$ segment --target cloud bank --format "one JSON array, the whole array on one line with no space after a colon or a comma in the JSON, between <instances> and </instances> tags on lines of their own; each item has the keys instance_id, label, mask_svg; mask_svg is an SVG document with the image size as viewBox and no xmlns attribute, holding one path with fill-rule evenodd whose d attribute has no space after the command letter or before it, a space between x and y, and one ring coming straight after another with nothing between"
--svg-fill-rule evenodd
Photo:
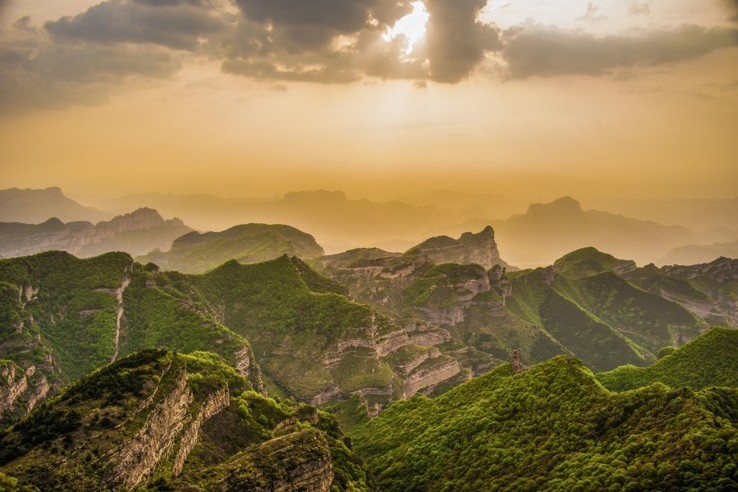
<instances>
[{"instance_id":1,"label":"cloud bank","mask_svg":"<svg viewBox=\"0 0 738 492\"><path fill-rule=\"evenodd\" d=\"M259 80L335 84L349 84L369 78L410 80L421 86L430 81L449 84L460 83L485 64L496 65L495 74L506 80L573 75L600 76L618 68L672 64L702 56L715 50L738 45L738 29L690 25L598 37L591 33L532 23L505 30L479 19L488 0L423 0L429 17L425 39L408 54L403 36L387 40L383 34L413 9L409 0L130 0L107 0L73 17L64 17L35 28L27 17L17 20L14 31L0 42L0 110L65 103L94 103L104 96L106 89L132 78L160 78L173 76L186 61L197 57L220 61L223 72ZM648 1L629 3L631 15L648 14ZM725 0L731 16L738 12L737 1Z\"/></svg>"}]
</instances>

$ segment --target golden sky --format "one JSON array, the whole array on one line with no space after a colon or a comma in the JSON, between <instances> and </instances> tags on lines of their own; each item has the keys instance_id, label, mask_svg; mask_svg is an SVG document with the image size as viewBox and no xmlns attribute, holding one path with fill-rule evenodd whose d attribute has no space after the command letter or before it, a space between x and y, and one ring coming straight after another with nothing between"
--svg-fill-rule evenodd
<instances>
[{"instance_id":1,"label":"golden sky","mask_svg":"<svg viewBox=\"0 0 738 492\"><path fill-rule=\"evenodd\" d=\"M119 195L136 192L207 193L228 196L272 195L300 189L341 189L356 197L390 198L441 188L521 196L532 201L558 197L736 196L738 167L738 2L729 0L564 0L556 2L537 0L311 0L0 0L0 188L60 186L71 195Z\"/></svg>"}]
</instances>

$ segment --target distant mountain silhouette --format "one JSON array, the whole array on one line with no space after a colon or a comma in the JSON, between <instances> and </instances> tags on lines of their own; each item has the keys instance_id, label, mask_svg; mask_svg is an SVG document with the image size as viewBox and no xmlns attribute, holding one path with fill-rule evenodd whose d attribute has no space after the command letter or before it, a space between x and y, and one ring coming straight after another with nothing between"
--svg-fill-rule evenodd
<instances>
[{"instance_id":1,"label":"distant mountain silhouette","mask_svg":"<svg viewBox=\"0 0 738 492\"><path fill-rule=\"evenodd\" d=\"M722 243L716 243L705 245L688 245L675 248L668 251L666 255L659 260L659 263L666 265L679 264L683 265L688 264L706 263L721 257L738 258L738 241Z\"/></svg>"},{"instance_id":2,"label":"distant mountain silhouette","mask_svg":"<svg viewBox=\"0 0 738 492\"><path fill-rule=\"evenodd\" d=\"M59 187L51 187L44 189L23 189L13 188L0 190L0 222L17 222L33 224L44 222L51 218L55 217L63 222L86 221L95 222L110 219L113 214L94 208L84 206L65 196Z\"/></svg>"},{"instance_id":3,"label":"distant mountain silhouette","mask_svg":"<svg viewBox=\"0 0 738 492\"><path fill-rule=\"evenodd\" d=\"M61 250L83 257L95 256L109 251L124 251L133 255L140 255L155 249L169 249L174 239L192 230L179 219L164 220L155 209L141 208L131 213L118 216L109 221L105 221L94 224L84 221L65 223L54 217L38 225L13 222L0 224L0 254L6 257L29 255L44 251Z\"/></svg>"},{"instance_id":4,"label":"distant mountain silhouette","mask_svg":"<svg viewBox=\"0 0 738 492\"><path fill-rule=\"evenodd\" d=\"M665 226L655 222L639 220L596 210L583 210L579 202L567 196L546 204L532 204L526 213L512 216L506 220L494 223L501 254L513 265L524 267L550 264L557 258L570 251L589 246L608 251L620 257L632 258L640 264L654 261L662 256L663 252L678 245L688 244L698 237L695 232L680 226Z\"/></svg>"}]
</instances>

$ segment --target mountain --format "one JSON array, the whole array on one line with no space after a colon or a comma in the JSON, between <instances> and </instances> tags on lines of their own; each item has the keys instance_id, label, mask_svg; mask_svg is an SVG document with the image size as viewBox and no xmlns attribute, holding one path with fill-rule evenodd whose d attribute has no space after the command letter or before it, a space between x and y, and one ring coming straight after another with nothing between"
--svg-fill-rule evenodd
<instances>
[{"instance_id":1,"label":"mountain","mask_svg":"<svg viewBox=\"0 0 738 492\"><path fill-rule=\"evenodd\" d=\"M697 390L710 386L738 386L738 330L714 327L712 329L686 345L670 352L653 365L646 367L622 366L612 371L597 374L597 379L606 387L614 391L624 391L649 385L655 382L663 383L675 388L688 387Z\"/></svg>"},{"instance_id":2,"label":"mountain","mask_svg":"<svg viewBox=\"0 0 738 492\"><path fill-rule=\"evenodd\" d=\"M495 265L508 266L501 258L495 240L495 233L491 226L486 226L483 230L476 234L469 232L463 233L459 239L455 240L447 236L441 236L430 238L411 249L405 254L414 255L424 255L437 264L449 263L466 264L477 264L489 270Z\"/></svg>"},{"instance_id":3,"label":"mountain","mask_svg":"<svg viewBox=\"0 0 738 492\"><path fill-rule=\"evenodd\" d=\"M738 258L738 240L731 242L715 243L707 245L690 245L682 246L669 250L666 255L659 259L659 264L666 265L689 265L709 262L719 257Z\"/></svg>"},{"instance_id":4,"label":"mountain","mask_svg":"<svg viewBox=\"0 0 738 492\"><path fill-rule=\"evenodd\" d=\"M637 266L632 260L621 260L592 248L584 248L561 257L550 267L509 272L500 257L490 228L478 234L464 234L462 238L485 238L467 242L475 245L464 251L459 242L449 238L433 238L401 255L374 249L358 249L320 259L316 265L326 275L346 285L353 297L406 324L420 322L446 330L450 336L449 342L439 346L442 353L453 356L469 374L480 374L507 360L515 349L526 363L537 363L559 354L575 356L595 370L609 370L623 364L645 365L656 359L656 354L666 345L681 345L699 335L716 317L703 317L703 312L630 280L636 276ZM476 258L483 260L495 258L492 268L473 263L444 263L453 260L472 261ZM713 309L715 315L732 316L731 305L727 302ZM439 251L453 252L455 256L441 255Z\"/></svg>"},{"instance_id":5,"label":"mountain","mask_svg":"<svg viewBox=\"0 0 738 492\"><path fill-rule=\"evenodd\" d=\"M92 373L42 405L0 435L0 479L43 490L112 490L142 487L163 490L369 490L371 482L350 449L335 421L330 415L305 405L279 403L258 393L221 358L207 351L183 354L160 350L148 350L130 356Z\"/></svg>"},{"instance_id":6,"label":"mountain","mask_svg":"<svg viewBox=\"0 0 738 492\"><path fill-rule=\"evenodd\" d=\"M110 253L90 259L79 259L65 252L46 252L35 256L0 260L0 370L1 422L27 413L45 398L54 395L62 385L74 382L95 369L126 355L143 349L164 346L181 351L214 350L232 364L257 387L261 386L259 370L248 342L218 321L216 313L196 304L185 285L182 292L176 288L173 279L135 263L128 254Z\"/></svg>"},{"instance_id":7,"label":"mountain","mask_svg":"<svg viewBox=\"0 0 738 492\"><path fill-rule=\"evenodd\" d=\"M205 195L182 196L154 194L134 195L110 202L110 207L127 209L144 206L152 207L167 215L181 217L187 223L201 230L225 229L239 224L256 223L287 224L300 230L309 231L330 254L359 246L366 247L376 246L392 249L405 249L408 241L413 244L429 236L428 231L432 228L460 222L466 219L466 214L432 205L417 206L398 201L382 202L350 198L340 191L315 190L291 192L279 198L223 198Z\"/></svg>"},{"instance_id":8,"label":"mountain","mask_svg":"<svg viewBox=\"0 0 738 492\"><path fill-rule=\"evenodd\" d=\"M41 401L57 392L62 385L72 383L110 361L147 348L164 347L180 351L207 350L217 352L257 388L266 387L270 393L315 404L356 395L375 411L389 401L432 389L438 385L462 374L458 361L435 347L450 340L448 331L422 323L401 325L346 296L346 287L315 272L301 260L284 256L262 264L242 265L232 260L201 276L159 271L155 264L140 265L125 253L112 253L89 259L79 259L65 252L48 252L33 256L0 260L0 395L4 404L0 417L10 420L29 411Z\"/></svg>"},{"instance_id":9,"label":"mountain","mask_svg":"<svg viewBox=\"0 0 738 492\"><path fill-rule=\"evenodd\" d=\"M719 258L709 263L685 266L671 265L660 268L650 265L632 271L624 276L628 281L641 289L658 295L681 306L708 323L730 327L738 327L738 259Z\"/></svg>"},{"instance_id":10,"label":"mountain","mask_svg":"<svg viewBox=\"0 0 738 492\"><path fill-rule=\"evenodd\" d=\"M61 189L56 186L44 189L23 189L13 188L0 190L0 222L40 223L55 217L65 222L86 221L94 222L111 219L112 214L90 207L83 206L64 195Z\"/></svg>"},{"instance_id":11,"label":"mountain","mask_svg":"<svg viewBox=\"0 0 738 492\"><path fill-rule=\"evenodd\" d=\"M307 259L323 256L323 249L312 236L290 226L261 224L246 224L233 227L221 232L209 232L203 233L191 232L174 240L170 250L166 252L155 251L137 259L142 263L153 262L165 269L179 271L185 273L202 273L234 258L241 263L257 263L270 260L285 254Z\"/></svg>"},{"instance_id":12,"label":"mountain","mask_svg":"<svg viewBox=\"0 0 738 492\"><path fill-rule=\"evenodd\" d=\"M738 196L727 198L687 199L665 198L629 199L597 199L597 204L612 212L664 224L678 224L703 233L713 231L717 233L731 233L735 239L738 230Z\"/></svg>"},{"instance_id":13,"label":"mountain","mask_svg":"<svg viewBox=\"0 0 738 492\"><path fill-rule=\"evenodd\" d=\"M377 417L356 427L351 435L357 454L364 459L380 490L391 491L418 490L687 490L731 490L738 487L738 471L735 464L738 459L738 388L710 388L697 392L686 388L674 389L658 384L630 392L614 393L603 388L591 372L575 359L557 357L516 373L507 364L457 387L442 396L432 399L419 396L394 404Z\"/></svg>"},{"instance_id":14,"label":"mountain","mask_svg":"<svg viewBox=\"0 0 738 492\"><path fill-rule=\"evenodd\" d=\"M638 220L595 210L584 211L579 202L569 197L564 197L547 204L532 204L525 214L515 215L503 221L494 222L500 249L509 263L521 267L532 267L551 264L555 259L571 251L589 246L608 251L620 257L630 258L640 263L648 263L662 257L666 251L674 247L695 242L697 234L681 226L665 226L654 222Z\"/></svg>"},{"instance_id":15,"label":"mountain","mask_svg":"<svg viewBox=\"0 0 738 492\"><path fill-rule=\"evenodd\" d=\"M43 251L62 250L83 257L95 256L111 251L125 251L132 255L141 255L157 248L168 249L174 239L192 230L179 219L164 220L154 209L141 208L131 213L115 217L109 221L101 222L94 225L88 222L73 222L66 224L54 217L38 225L15 223L0 223L0 253L5 257L25 256Z\"/></svg>"}]
</instances>

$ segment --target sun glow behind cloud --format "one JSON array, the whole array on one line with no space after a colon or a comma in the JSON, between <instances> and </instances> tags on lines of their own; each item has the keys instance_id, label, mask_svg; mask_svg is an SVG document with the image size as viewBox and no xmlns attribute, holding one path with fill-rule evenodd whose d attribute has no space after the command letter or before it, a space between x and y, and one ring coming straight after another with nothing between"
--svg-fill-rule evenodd
<instances>
[{"instance_id":1,"label":"sun glow behind cloud","mask_svg":"<svg viewBox=\"0 0 738 492\"><path fill-rule=\"evenodd\" d=\"M420 40L424 37L429 16L424 4L421 0L412 3L413 11L409 14L397 21L394 26L385 33L383 37L386 41L390 41L400 36L404 36L406 40L405 55L409 55L413 50Z\"/></svg>"}]
</instances>

